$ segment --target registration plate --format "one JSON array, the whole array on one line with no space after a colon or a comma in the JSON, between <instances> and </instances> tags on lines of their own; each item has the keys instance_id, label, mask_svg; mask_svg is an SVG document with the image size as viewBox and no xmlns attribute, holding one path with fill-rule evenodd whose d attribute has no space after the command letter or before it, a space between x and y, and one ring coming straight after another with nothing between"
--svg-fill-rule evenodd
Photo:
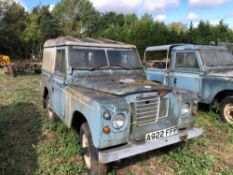
<instances>
[{"instance_id":1,"label":"registration plate","mask_svg":"<svg viewBox=\"0 0 233 175\"><path fill-rule=\"evenodd\" d=\"M157 140L160 138L168 137L174 135L178 133L178 127L175 126L175 127L166 128L166 129L159 130L152 132L146 134L145 137L145 142L149 142Z\"/></svg>"}]
</instances>

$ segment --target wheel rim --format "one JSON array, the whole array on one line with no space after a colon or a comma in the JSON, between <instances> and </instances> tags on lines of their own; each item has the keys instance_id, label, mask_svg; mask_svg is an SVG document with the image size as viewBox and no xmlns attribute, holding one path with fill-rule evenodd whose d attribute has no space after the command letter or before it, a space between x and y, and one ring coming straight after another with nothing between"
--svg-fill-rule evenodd
<instances>
[{"instance_id":1,"label":"wheel rim","mask_svg":"<svg viewBox=\"0 0 233 175\"><path fill-rule=\"evenodd\" d=\"M227 104L224 108L224 116L227 122L231 124L233 124L233 104L231 103L232 104Z\"/></svg>"},{"instance_id":2,"label":"wheel rim","mask_svg":"<svg viewBox=\"0 0 233 175\"><path fill-rule=\"evenodd\" d=\"M87 148L87 151L83 157L84 157L84 160L87 167L88 168L90 169L91 167L91 160L89 150L89 143L87 138L85 134L83 134L82 139L82 148Z\"/></svg>"},{"instance_id":3,"label":"wheel rim","mask_svg":"<svg viewBox=\"0 0 233 175\"><path fill-rule=\"evenodd\" d=\"M49 119L52 119L53 117L53 112L51 108L51 105L49 103L47 107L48 109L48 115Z\"/></svg>"}]
</instances>

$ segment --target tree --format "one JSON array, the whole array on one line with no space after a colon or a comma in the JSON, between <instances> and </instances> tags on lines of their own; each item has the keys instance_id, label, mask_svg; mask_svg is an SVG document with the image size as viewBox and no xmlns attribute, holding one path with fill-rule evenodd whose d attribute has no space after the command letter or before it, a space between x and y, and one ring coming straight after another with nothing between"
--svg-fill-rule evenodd
<instances>
[{"instance_id":1,"label":"tree","mask_svg":"<svg viewBox=\"0 0 233 175\"><path fill-rule=\"evenodd\" d=\"M97 31L97 25L99 14L95 9L93 6L93 4L88 0L80 0L77 6L78 10L79 19L80 19L81 32L84 33L85 36L94 36Z\"/></svg>"},{"instance_id":2,"label":"tree","mask_svg":"<svg viewBox=\"0 0 233 175\"><path fill-rule=\"evenodd\" d=\"M0 1L0 16L1 14L0 21L0 50L1 52L9 55L15 57L20 56L24 54L24 45L21 40L21 37L26 25L25 20L26 22L26 17L28 14L26 13L24 8L19 4L12 1L4 2Z\"/></svg>"},{"instance_id":3,"label":"tree","mask_svg":"<svg viewBox=\"0 0 233 175\"><path fill-rule=\"evenodd\" d=\"M180 22L173 22L167 25L167 26L169 30L173 30L177 32L179 34L182 32L187 32L188 30L188 29L186 25Z\"/></svg>"},{"instance_id":4,"label":"tree","mask_svg":"<svg viewBox=\"0 0 233 175\"><path fill-rule=\"evenodd\" d=\"M96 30L96 23L98 18L98 14L94 8L92 3L88 0L61 0L55 7L53 12L59 22L59 25L62 30L63 35L69 35L77 37L85 36L89 36L93 35Z\"/></svg>"},{"instance_id":5,"label":"tree","mask_svg":"<svg viewBox=\"0 0 233 175\"><path fill-rule=\"evenodd\" d=\"M39 54L40 58L42 55L42 46L45 41L51 38L57 37L59 34L59 28L57 20L51 13L49 10L49 6L38 6L32 10L32 13L28 16L27 20L27 24L26 28L24 32L23 39L27 44L28 48L27 51L33 55Z\"/></svg>"},{"instance_id":6,"label":"tree","mask_svg":"<svg viewBox=\"0 0 233 175\"><path fill-rule=\"evenodd\" d=\"M179 22L174 22L167 25L161 22L154 21L152 15L146 14L139 18L136 14L119 14L115 12L100 13L94 8L92 3L88 0L62 0L58 2L52 12L50 11L48 6L39 6L34 8L30 13L26 12L21 5L12 0L6 1L0 1L0 52L19 57L29 57L31 54L36 55L41 53L43 43L48 39L63 35L68 35L76 37L82 37L105 38L116 40L136 45L141 55L143 55L145 48L151 45L157 45L177 43L209 44L210 41L219 42L233 42L233 31L221 20L218 25L212 25L207 21L201 21L198 25L194 27L192 21L189 27Z\"/></svg>"},{"instance_id":7,"label":"tree","mask_svg":"<svg viewBox=\"0 0 233 175\"><path fill-rule=\"evenodd\" d=\"M158 22L154 23L152 16L151 16L147 14L143 15L139 21L133 25L132 26L132 30L131 35L132 40L131 43L133 43L137 45L140 55L143 55L144 49L148 46L156 44L156 38L158 38L156 35L158 30L157 30L159 26L160 23Z\"/></svg>"}]
</instances>

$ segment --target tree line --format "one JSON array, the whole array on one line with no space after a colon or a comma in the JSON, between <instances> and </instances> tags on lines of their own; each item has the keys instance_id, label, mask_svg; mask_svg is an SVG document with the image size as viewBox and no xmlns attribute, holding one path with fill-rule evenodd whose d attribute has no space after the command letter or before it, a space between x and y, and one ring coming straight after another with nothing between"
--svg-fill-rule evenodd
<instances>
[{"instance_id":1,"label":"tree line","mask_svg":"<svg viewBox=\"0 0 233 175\"><path fill-rule=\"evenodd\" d=\"M60 36L66 36L100 38L106 38L124 42L136 45L141 55L143 54L144 50L147 46L177 43L208 44L212 41L213 43L223 42L233 42L233 30L222 21L220 21L218 25L212 25L207 21L200 21L198 25L194 27L192 23L188 26L185 25L180 22L175 22L170 24L166 24L162 22L155 21L151 15L145 14L140 18L135 14L120 14L113 12L100 13L94 8L92 3L88 0L62 0L57 3L53 9L50 9L50 6L38 6L33 8L31 12L25 11L24 7L14 1L11 0L7 1L0 1L0 54L7 54L14 58L30 58L34 55L41 57L43 44L46 40Z\"/></svg>"}]
</instances>

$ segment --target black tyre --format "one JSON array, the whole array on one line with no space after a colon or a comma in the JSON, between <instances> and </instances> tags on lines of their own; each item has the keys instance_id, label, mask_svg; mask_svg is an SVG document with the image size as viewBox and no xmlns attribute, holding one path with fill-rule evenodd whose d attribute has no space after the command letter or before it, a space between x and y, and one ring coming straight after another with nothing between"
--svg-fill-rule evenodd
<instances>
[{"instance_id":1,"label":"black tyre","mask_svg":"<svg viewBox=\"0 0 233 175\"><path fill-rule=\"evenodd\" d=\"M228 96L230 97L227 97L221 101L220 106L220 111L222 120L228 123L233 125L233 96Z\"/></svg>"},{"instance_id":2,"label":"black tyre","mask_svg":"<svg viewBox=\"0 0 233 175\"><path fill-rule=\"evenodd\" d=\"M80 129L80 142L81 148L80 146L81 152L81 154L83 158L83 160L85 164L88 169L90 175L103 175L107 174L107 165L105 164L101 164L98 160L98 150L94 147L91 136L89 127L87 123L83 123Z\"/></svg>"},{"instance_id":3,"label":"black tyre","mask_svg":"<svg viewBox=\"0 0 233 175\"><path fill-rule=\"evenodd\" d=\"M39 69L35 69L34 72L36 74L41 74L41 70Z\"/></svg>"}]
</instances>

